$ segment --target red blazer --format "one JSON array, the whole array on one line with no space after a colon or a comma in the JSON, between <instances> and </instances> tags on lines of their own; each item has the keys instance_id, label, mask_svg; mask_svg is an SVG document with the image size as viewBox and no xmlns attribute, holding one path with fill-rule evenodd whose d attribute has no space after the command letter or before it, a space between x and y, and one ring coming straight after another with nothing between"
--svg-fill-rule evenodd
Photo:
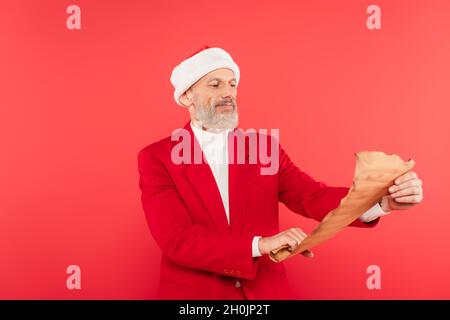
<instances>
[{"instance_id":1,"label":"red blazer","mask_svg":"<svg viewBox=\"0 0 450 320\"><path fill-rule=\"evenodd\" d=\"M142 192L142 204L152 234L162 252L160 276L159 299L231 299L234 293L236 279L240 280L242 288L249 299L290 299L289 287L283 264L272 262L267 255L255 258L252 257L252 241L254 236L271 236L279 233L279 200L294 212L319 221L330 211L338 206L341 199L349 192L347 187L329 187L315 180L295 166L283 149L279 147L279 171L273 175L260 175L261 163L250 164L248 160L249 144L245 145L246 164L237 164L236 157L233 164L229 163L229 193L230 227L228 224L218 187L208 164L175 164L171 159L172 148L180 141L172 141L170 136L141 149L138 155L138 161L140 177L139 185ZM190 132L191 151L200 147L188 121L184 128ZM378 223L379 218L368 225L357 220L351 225L361 227L373 227ZM235 157L238 144L234 143Z\"/></svg>"}]
</instances>

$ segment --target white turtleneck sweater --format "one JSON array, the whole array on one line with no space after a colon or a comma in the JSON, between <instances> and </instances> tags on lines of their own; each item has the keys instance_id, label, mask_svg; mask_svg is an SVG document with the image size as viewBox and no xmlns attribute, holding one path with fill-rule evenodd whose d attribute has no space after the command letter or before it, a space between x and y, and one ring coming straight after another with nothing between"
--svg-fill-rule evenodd
<instances>
[{"instance_id":1,"label":"white turtleneck sweater","mask_svg":"<svg viewBox=\"0 0 450 320\"><path fill-rule=\"evenodd\" d=\"M190 125L203 151L212 171L220 193L228 222L230 224L229 209L228 174L228 133L233 130L229 129L216 133L210 132L197 127L191 121ZM378 203L371 208L359 217L360 220L367 223L390 212L384 212ZM261 256L259 249L258 242L261 237L259 236L255 236L252 245L252 253L253 257Z\"/></svg>"}]
</instances>

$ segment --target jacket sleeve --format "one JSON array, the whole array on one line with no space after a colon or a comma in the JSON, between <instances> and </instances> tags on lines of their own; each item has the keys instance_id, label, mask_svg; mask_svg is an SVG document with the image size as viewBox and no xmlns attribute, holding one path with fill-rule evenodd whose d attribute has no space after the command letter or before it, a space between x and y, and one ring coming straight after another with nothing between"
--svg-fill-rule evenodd
<instances>
[{"instance_id":1,"label":"jacket sleeve","mask_svg":"<svg viewBox=\"0 0 450 320\"><path fill-rule=\"evenodd\" d=\"M169 173L163 163L149 149L142 149L138 155L138 165L140 177L139 185L142 192L141 199L146 218L151 232L162 252L166 257L176 263L190 268L208 271L228 276L247 279L255 279L257 266L257 259L252 258L252 246L253 236L236 236L229 233L221 233L215 229L193 224L189 214L177 190Z\"/></svg>"},{"instance_id":2,"label":"jacket sleeve","mask_svg":"<svg viewBox=\"0 0 450 320\"><path fill-rule=\"evenodd\" d=\"M310 176L298 168L291 160L284 150L280 146L279 175L278 183L279 187L279 200L287 206L291 210L306 217L320 221L331 211L339 206L341 199L345 197L349 190L349 187L328 187L325 183L315 180ZM379 218L367 223L365 223L357 219L349 226L364 227L373 227L379 222Z\"/></svg>"}]
</instances>

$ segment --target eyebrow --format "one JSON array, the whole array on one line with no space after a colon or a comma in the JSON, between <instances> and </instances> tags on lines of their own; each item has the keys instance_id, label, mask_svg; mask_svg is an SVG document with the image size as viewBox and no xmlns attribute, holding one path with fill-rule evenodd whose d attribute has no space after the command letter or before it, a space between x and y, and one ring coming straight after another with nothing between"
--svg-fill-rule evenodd
<instances>
[{"instance_id":1,"label":"eyebrow","mask_svg":"<svg viewBox=\"0 0 450 320\"><path fill-rule=\"evenodd\" d=\"M223 80L219 78L212 78L208 80L208 83L212 81L216 80L220 82L224 81ZM236 81L236 78L233 78L228 81L234 81L232 80Z\"/></svg>"}]
</instances>

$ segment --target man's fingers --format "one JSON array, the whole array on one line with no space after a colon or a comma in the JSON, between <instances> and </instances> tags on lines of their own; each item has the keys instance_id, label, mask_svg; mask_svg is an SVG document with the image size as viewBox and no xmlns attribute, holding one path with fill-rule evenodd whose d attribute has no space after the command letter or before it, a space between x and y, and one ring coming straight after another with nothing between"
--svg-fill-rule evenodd
<instances>
[{"instance_id":1,"label":"man's fingers","mask_svg":"<svg viewBox=\"0 0 450 320\"><path fill-rule=\"evenodd\" d=\"M298 241L295 237L290 234L286 234L282 237L280 245L282 245L286 244L290 246L292 248L296 246L299 242Z\"/></svg>"},{"instance_id":2,"label":"man's fingers","mask_svg":"<svg viewBox=\"0 0 450 320\"><path fill-rule=\"evenodd\" d=\"M287 231L284 235L286 237L285 244L288 244L289 246L288 250L292 252L306 237L306 234L298 228L292 228Z\"/></svg>"},{"instance_id":3,"label":"man's fingers","mask_svg":"<svg viewBox=\"0 0 450 320\"><path fill-rule=\"evenodd\" d=\"M392 198L396 198L404 196L416 195L420 195L421 193L421 188L419 187L413 186L415 187L408 187L406 188L393 193L391 195Z\"/></svg>"},{"instance_id":4,"label":"man's fingers","mask_svg":"<svg viewBox=\"0 0 450 320\"><path fill-rule=\"evenodd\" d=\"M420 203L422 199L422 196L420 195L416 195L412 196L408 196L398 197L394 199L396 202L401 203Z\"/></svg>"},{"instance_id":5,"label":"man's fingers","mask_svg":"<svg viewBox=\"0 0 450 320\"><path fill-rule=\"evenodd\" d=\"M300 228L296 227L298 228L293 228L293 231L301 237L302 241L307 236L305 232L303 232Z\"/></svg>"},{"instance_id":6,"label":"man's fingers","mask_svg":"<svg viewBox=\"0 0 450 320\"><path fill-rule=\"evenodd\" d=\"M287 249L292 252L306 237L307 235L300 228L294 227L296 228L291 228L284 231L279 234L275 237L274 236L274 240L276 240L277 248L271 249L273 250L286 245L289 246ZM310 255L312 254L307 254Z\"/></svg>"},{"instance_id":7,"label":"man's fingers","mask_svg":"<svg viewBox=\"0 0 450 320\"><path fill-rule=\"evenodd\" d=\"M408 180L399 184L400 185L393 185L390 187L389 188L389 192L395 192L404 189L408 187L412 187L414 186L422 188L422 180L418 179L414 179Z\"/></svg>"},{"instance_id":8,"label":"man's fingers","mask_svg":"<svg viewBox=\"0 0 450 320\"><path fill-rule=\"evenodd\" d=\"M296 246L300 245L301 242L307 237L306 233L305 233L299 228L291 228L288 233L290 236L296 239ZM292 246L291 249L293 249Z\"/></svg>"},{"instance_id":9,"label":"man's fingers","mask_svg":"<svg viewBox=\"0 0 450 320\"><path fill-rule=\"evenodd\" d=\"M290 228L287 233L299 240L302 241L305 237L306 239L306 234L299 228Z\"/></svg>"},{"instance_id":10,"label":"man's fingers","mask_svg":"<svg viewBox=\"0 0 450 320\"><path fill-rule=\"evenodd\" d=\"M417 174L413 171L410 171L397 178L394 182L397 186L398 185L404 182L409 180L418 178Z\"/></svg>"}]
</instances>

